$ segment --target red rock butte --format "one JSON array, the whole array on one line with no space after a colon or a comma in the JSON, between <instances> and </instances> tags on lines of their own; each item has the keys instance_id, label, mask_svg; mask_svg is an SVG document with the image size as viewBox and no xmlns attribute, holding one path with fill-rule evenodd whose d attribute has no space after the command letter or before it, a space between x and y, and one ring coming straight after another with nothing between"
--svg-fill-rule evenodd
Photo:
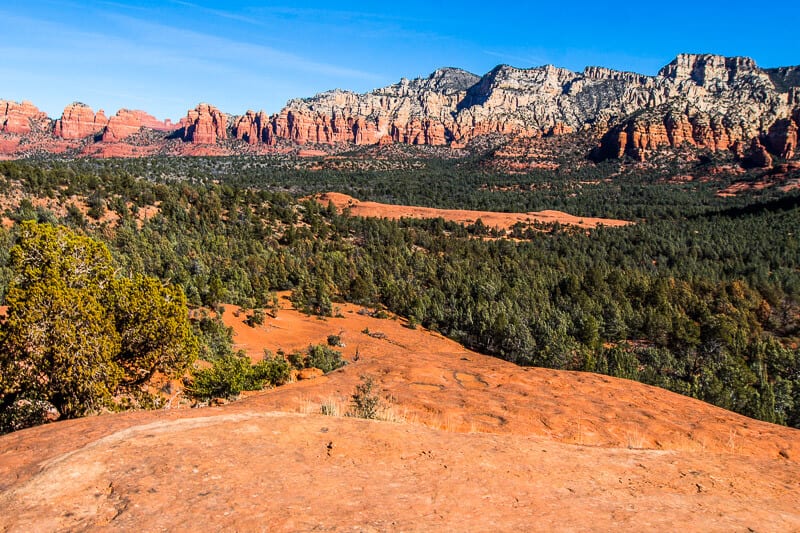
<instances>
[{"instance_id":1,"label":"red rock butte","mask_svg":"<svg viewBox=\"0 0 800 533\"><path fill-rule=\"evenodd\" d=\"M102 109L95 113L89 106L77 102L70 105L65 108L61 118L56 121L55 125L54 134L58 137L71 140L74 139L82 139L100 133L107 124L108 121Z\"/></svg>"},{"instance_id":2,"label":"red rock butte","mask_svg":"<svg viewBox=\"0 0 800 533\"><path fill-rule=\"evenodd\" d=\"M200 104L194 110L190 110L185 118L181 122L184 138L196 144L214 144L219 140L223 140L227 139L227 116L214 106L207 104Z\"/></svg>"},{"instance_id":3,"label":"red rock butte","mask_svg":"<svg viewBox=\"0 0 800 533\"><path fill-rule=\"evenodd\" d=\"M45 113L41 112L35 105L27 101L20 103L8 101L0 100L0 131L11 134L22 135L27 135L31 133L32 129L32 123L44 124L49 121Z\"/></svg>"}]
</instances>

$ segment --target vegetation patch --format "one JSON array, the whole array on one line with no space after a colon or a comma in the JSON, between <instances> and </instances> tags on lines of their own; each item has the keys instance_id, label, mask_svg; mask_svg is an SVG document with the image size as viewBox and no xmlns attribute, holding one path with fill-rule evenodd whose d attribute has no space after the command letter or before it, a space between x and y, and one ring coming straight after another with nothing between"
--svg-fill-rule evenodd
<instances>
[{"instance_id":1,"label":"vegetation patch","mask_svg":"<svg viewBox=\"0 0 800 533\"><path fill-rule=\"evenodd\" d=\"M25 230L24 220L57 222L76 234L103 242L114 259L116 285L133 284L162 297L181 289L188 305L212 308L224 301L250 309L270 309L277 291L291 290L295 307L325 317L336 315L335 302L345 301L407 318L409 324L440 332L472 349L520 364L588 371L635 379L768 421L800 426L800 353L800 192L767 188L722 198L716 192L736 181L762 179L757 170L733 174L711 172L719 166L708 158L678 164L607 162L575 166L565 159L557 169L536 169L511 175L488 169L475 159L419 161L416 170L312 171L270 158L171 159L156 158L139 160L0 162L0 185L22 194L6 200L5 216L16 225L0 231L0 292L9 306L15 300L16 267L11 251ZM538 228L519 225L513 239L472 239L486 230L474 220L471 228L441 218L389 220L357 217L300 197L328 191L342 192L359 199L386 203L518 212L558 209L583 217L617 218L636 222L631 226L576 231L560 225ZM64 327L62 334L98 349L89 361L102 361L124 343L113 335L148 320L119 318L95 292L70 286L52 302L68 324L79 321L72 307L88 312L90 328ZM212 362L231 351L219 324L211 317L195 320L194 333L202 357ZM99 381L124 383L145 377L148 373L131 355ZM316 350L291 356L296 366L319 365L328 372L339 364L333 355ZM105 214L99 219L78 215L69 205L86 206L92 196L104 200ZM4 401L13 406L19 384L6 382ZM25 331L48 316L28 315ZM120 303L137 309L141 299L133 295ZM43 291L26 296L31 303L49 296ZM788 170L787 179L795 179L799 170ZM671 179L691 173L692 181ZM9 327L20 317L9 313Z\"/></svg>"}]
</instances>

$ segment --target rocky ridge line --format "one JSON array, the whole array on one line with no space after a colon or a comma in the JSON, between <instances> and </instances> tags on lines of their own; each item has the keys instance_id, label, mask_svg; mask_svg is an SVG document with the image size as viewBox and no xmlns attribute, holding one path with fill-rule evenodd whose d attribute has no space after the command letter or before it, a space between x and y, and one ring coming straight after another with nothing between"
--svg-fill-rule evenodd
<instances>
[{"instance_id":1,"label":"rocky ridge line","mask_svg":"<svg viewBox=\"0 0 800 533\"><path fill-rule=\"evenodd\" d=\"M49 128L55 138L68 141L122 143L142 128L167 133L194 145L216 145L229 139L243 141L252 147L273 147L283 141L298 144L350 145L401 144L462 147L475 138L487 135L537 137L587 131L599 139L595 156L601 158L630 156L641 161L662 147L691 146L715 151L727 150L754 164L770 164L772 158L792 159L796 155L800 132L800 67L759 68L752 59L702 54L680 54L654 77L591 66L579 73L552 66L522 69L501 65L481 77L456 68L441 68L425 78L402 79L397 83L362 94L339 90L324 92L311 98L290 100L278 114L250 111L240 116L229 116L210 104L200 104L176 125L159 121L142 111L121 110L109 120L101 109L96 114L86 104L72 103ZM14 147L25 143L20 139L36 131L47 131L49 121L33 104L0 101L0 133L7 134L6 145Z\"/></svg>"}]
</instances>

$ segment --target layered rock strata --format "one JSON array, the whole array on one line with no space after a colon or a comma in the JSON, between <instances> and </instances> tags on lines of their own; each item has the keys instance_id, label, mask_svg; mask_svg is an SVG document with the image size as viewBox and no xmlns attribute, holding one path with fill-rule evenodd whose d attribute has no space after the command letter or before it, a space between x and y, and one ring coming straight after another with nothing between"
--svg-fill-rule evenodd
<instances>
[{"instance_id":1,"label":"layered rock strata","mask_svg":"<svg viewBox=\"0 0 800 533\"><path fill-rule=\"evenodd\" d=\"M773 158L790 159L796 157L800 131L800 67L760 68L749 58L685 53L676 57L654 77L590 66L580 73L552 66L522 69L501 65L481 77L456 68L441 68L427 77L397 83L362 94L339 90L327 91L311 98L290 100L280 112L270 116L263 111L248 111L242 116L228 116L212 105L200 104L174 127L169 121L161 122L143 112L122 110L110 119L80 103L71 104L51 128L54 136L67 140L82 140L101 135L105 143L118 143L142 129L176 132L172 137L207 147L230 138L247 142L255 151L287 141L298 144L363 145L396 143L462 147L477 137L487 135L536 137L589 131L600 140L595 154L601 157L632 157L641 161L663 147L687 146L713 150L729 150L744 158L769 163ZM35 127L46 127L47 119L30 103L0 102L0 132L25 136Z\"/></svg>"},{"instance_id":2,"label":"layered rock strata","mask_svg":"<svg viewBox=\"0 0 800 533\"><path fill-rule=\"evenodd\" d=\"M174 126L169 119L161 121L143 111L135 110L121 109L113 116L108 121L104 129L102 140L104 142L119 142L132 135L140 131L142 127L158 131L170 131L174 130Z\"/></svg>"},{"instance_id":3,"label":"layered rock strata","mask_svg":"<svg viewBox=\"0 0 800 533\"><path fill-rule=\"evenodd\" d=\"M335 90L307 99L291 101L271 122L271 135L301 143L335 143L374 144L384 135L399 143L461 146L477 136L493 133L507 135L555 135L590 129L603 136L601 153L615 157L627 155L642 160L661 147L686 145L714 150L731 150L741 142L748 146L754 138L775 156L788 159L795 155L800 124L800 68L761 69L749 58L684 53L663 68L655 77L588 66L581 74L551 66L523 69L500 65L481 78L457 69L440 69L426 79L408 80L361 95Z\"/></svg>"}]
</instances>

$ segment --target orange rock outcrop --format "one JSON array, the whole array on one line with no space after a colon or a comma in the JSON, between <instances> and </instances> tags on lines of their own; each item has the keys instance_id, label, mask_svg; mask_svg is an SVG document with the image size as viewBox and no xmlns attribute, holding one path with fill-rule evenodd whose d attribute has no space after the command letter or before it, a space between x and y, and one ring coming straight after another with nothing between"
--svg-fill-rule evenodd
<instances>
[{"instance_id":1,"label":"orange rock outcrop","mask_svg":"<svg viewBox=\"0 0 800 533\"><path fill-rule=\"evenodd\" d=\"M391 135L394 141L406 144L418 145L422 144L438 146L447 144L447 139L445 133L445 127L442 123L427 119L413 119L403 125L393 124L391 130Z\"/></svg>"},{"instance_id":2,"label":"orange rock outcrop","mask_svg":"<svg viewBox=\"0 0 800 533\"><path fill-rule=\"evenodd\" d=\"M243 140L252 145L260 143L271 145L275 145L275 140L269 116L263 110L257 113L253 111L248 110L245 115L238 118L234 125L233 132L233 136L238 139Z\"/></svg>"},{"instance_id":3,"label":"orange rock outcrop","mask_svg":"<svg viewBox=\"0 0 800 533\"><path fill-rule=\"evenodd\" d=\"M121 109L113 116L109 120L104 130L102 138L103 142L118 142L137 132L143 127L159 131L171 131L174 127L170 120L160 121L151 115L141 110L135 110Z\"/></svg>"},{"instance_id":4,"label":"orange rock outcrop","mask_svg":"<svg viewBox=\"0 0 800 533\"><path fill-rule=\"evenodd\" d=\"M762 168L770 168L773 162L773 158L767 149L762 145L758 139L753 139L751 145L749 152L747 155L746 162L753 167Z\"/></svg>"},{"instance_id":5,"label":"orange rock outcrop","mask_svg":"<svg viewBox=\"0 0 800 533\"><path fill-rule=\"evenodd\" d=\"M195 144L214 144L219 140L223 140L227 139L227 116L214 106L205 103L201 103L194 110L190 110L185 118L181 121L184 139Z\"/></svg>"},{"instance_id":6,"label":"orange rock outcrop","mask_svg":"<svg viewBox=\"0 0 800 533\"><path fill-rule=\"evenodd\" d=\"M56 121L54 132L55 136L70 140L83 139L101 133L109 121L101 109L96 113L88 106L80 102L76 102L67 106L64 110L61 118Z\"/></svg>"},{"instance_id":7,"label":"orange rock outcrop","mask_svg":"<svg viewBox=\"0 0 800 533\"><path fill-rule=\"evenodd\" d=\"M741 144L747 145L759 135L740 125L730 126L719 116L711 117L704 114L689 115L671 110L662 116L655 114L648 114L611 129L604 137L603 144L607 155L618 158L628 155L642 161L659 148L666 147L676 148L684 145L709 149L713 151L728 150L741 153ZM797 125L789 119L780 119L770 128L766 145L774 154L787 158L793 157L797 141Z\"/></svg>"},{"instance_id":8,"label":"orange rock outcrop","mask_svg":"<svg viewBox=\"0 0 800 533\"><path fill-rule=\"evenodd\" d=\"M285 109L271 119L275 136L293 141L299 144L313 143L322 144L330 144L347 143L360 145L367 144L376 144L383 135L386 128L382 125L382 121L368 118L347 116L340 112L333 112L329 115L317 112L313 113Z\"/></svg>"},{"instance_id":9,"label":"orange rock outcrop","mask_svg":"<svg viewBox=\"0 0 800 533\"><path fill-rule=\"evenodd\" d=\"M249 327L241 310L225 305L222 320L234 329L234 342L257 361L263 359L265 349L301 350L335 332L345 342L340 352L350 364L331 374L248 395L246 399L217 407L119 413L62 422L0 436L0 531L148 531L188 529L202 519L202 529L226 531L309 531L313 530L416 531L527 531L534 526L544 531L800 531L798 500L800 472L800 431L757 421L654 387L602 375L517 366L470 351L438 334L406 327L403 320L384 320L360 314L361 306L341 304L342 316L323 320L286 308L257 328ZM374 378L374 392L380 399L382 421L319 414L345 414L364 375Z\"/></svg>"},{"instance_id":10,"label":"orange rock outcrop","mask_svg":"<svg viewBox=\"0 0 800 533\"><path fill-rule=\"evenodd\" d=\"M766 137L766 143L771 152L784 159L791 159L794 155L796 151L798 142L798 131L800 131L797 119L783 119L778 121L771 126ZM800 110L796 110L795 116L800 115Z\"/></svg>"},{"instance_id":11,"label":"orange rock outcrop","mask_svg":"<svg viewBox=\"0 0 800 533\"><path fill-rule=\"evenodd\" d=\"M26 101L19 103L11 101L0 100L0 132L2 132L19 135L26 135L31 133L33 124L41 126L49 121L48 117L30 102Z\"/></svg>"}]
</instances>

